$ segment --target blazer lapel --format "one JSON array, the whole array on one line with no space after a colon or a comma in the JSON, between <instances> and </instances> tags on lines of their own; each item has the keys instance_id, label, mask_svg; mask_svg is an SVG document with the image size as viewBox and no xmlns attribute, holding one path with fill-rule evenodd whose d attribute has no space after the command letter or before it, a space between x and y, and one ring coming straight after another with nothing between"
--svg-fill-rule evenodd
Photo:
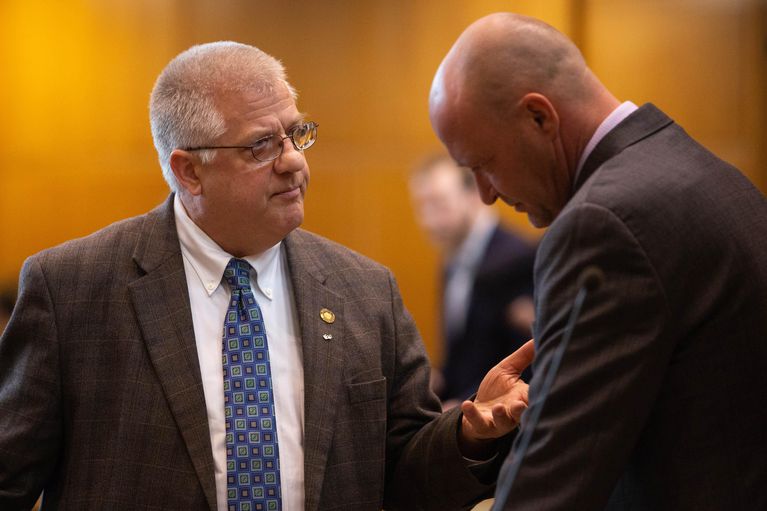
<instances>
[{"instance_id":1,"label":"blazer lapel","mask_svg":"<svg viewBox=\"0 0 767 511\"><path fill-rule=\"evenodd\" d=\"M344 317L343 300L325 285L326 279L323 263L317 259L302 231L298 230L290 234L284 241L291 276L302 343L305 395L304 399L305 421L304 441L305 471L305 509L309 511L318 509L329 449L333 438L333 425L339 397L345 395L342 391Z\"/></svg>"},{"instance_id":2,"label":"blazer lapel","mask_svg":"<svg viewBox=\"0 0 767 511\"><path fill-rule=\"evenodd\" d=\"M211 510L216 511L216 494L213 461L206 407L197 353L186 280L173 212L173 194L166 203L148 214L132 257L144 275L129 285L134 309L153 365L192 461Z\"/></svg>"},{"instance_id":3,"label":"blazer lapel","mask_svg":"<svg viewBox=\"0 0 767 511\"><path fill-rule=\"evenodd\" d=\"M647 103L635 111L608 133L596 146L585 162L583 167L577 175L574 181L573 192L577 191L585 182L602 164L628 147L673 123L674 122L654 105Z\"/></svg>"}]
</instances>

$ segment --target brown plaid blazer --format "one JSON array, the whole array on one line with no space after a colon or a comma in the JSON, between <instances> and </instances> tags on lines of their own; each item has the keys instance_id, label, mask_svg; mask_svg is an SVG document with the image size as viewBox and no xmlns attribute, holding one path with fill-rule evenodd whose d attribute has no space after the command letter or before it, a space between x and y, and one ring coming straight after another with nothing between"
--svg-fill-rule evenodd
<instances>
[{"instance_id":1,"label":"brown plaid blazer","mask_svg":"<svg viewBox=\"0 0 767 511\"><path fill-rule=\"evenodd\" d=\"M92 235L37 254L26 261L22 271L18 306L0 343L0 510L29 509L44 489L44 509L107 510L215 510L215 485L208 423L182 258L175 228L171 199L146 215L122 221ZM403 303L390 271L342 246L298 229L285 239L303 345L305 384L305 458L306 510L448 509L465 507L493 490L479 481L465 466L456 446L457 412L440 415L438 402L428 389L429 367L417 330ZM319 313L323 307L336 312L335 323L323 323Z\"/></svg>"}]
</instances>

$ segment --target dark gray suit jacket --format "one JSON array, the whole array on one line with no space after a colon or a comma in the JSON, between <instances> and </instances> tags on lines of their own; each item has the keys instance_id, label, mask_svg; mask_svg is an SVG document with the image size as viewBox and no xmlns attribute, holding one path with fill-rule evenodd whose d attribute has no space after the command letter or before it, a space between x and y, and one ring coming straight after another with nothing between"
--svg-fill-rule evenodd
<instances>
[{"instance_id":1,"label":"dark gray suit jacket","mask_svg":"<svg viewBox=\"0 0 767 511\"><path fill-rule=\"evenodd\" d=\"M536 260L536 347L535 374L530 391L532 404L538 398L544 371L562 338L580 272L589 265L598 265L606 274L606 283L587 300L504 509L519 511L578 510L767 510L767 306L767 199L739 172L707 151L654 106L646 104L616 127L597 146L576 178L574 195L543 238ZM507 461L507 467L520 461L515 449Z\"/></svg>"},{"instance_id":2,"label":"dark gray suit jacket","mask_svg":"<svg viewBox=\"0 0 767 511\"><path fill-rule=\"evenodd\" d=\"M170 200L152 212L113 225L93 235L38 254L27 261L22 271L18 307L0 343L0 510L29 509L42 488L45 492L44 509L101 510L214 510L216 498L210 437L183 264ZM429 368L420 338L389 271L356 253L299 229L284 240L292 280L303 347L305 386L305 477L307 510L459 508L493 489L480 483L465 467L456 445L457 412L440 416L437 398L428 391ZM336 321L329 325L319 318L322 307L335 311Z\"/></svg>"}]
</instances>

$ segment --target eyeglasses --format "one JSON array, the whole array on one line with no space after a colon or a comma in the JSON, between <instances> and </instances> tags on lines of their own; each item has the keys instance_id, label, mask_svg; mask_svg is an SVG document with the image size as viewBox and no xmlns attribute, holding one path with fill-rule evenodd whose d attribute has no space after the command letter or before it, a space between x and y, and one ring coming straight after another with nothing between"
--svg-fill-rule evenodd
<instances>
[{"instance_id":1,"label":"eyeglasses","mask_svg":"<svg viewBox=\"0 0 767 511\"><path fill-rule=\"evenodd\" d=\"M253 156L257 161L263 162L267 162L275 160L282 154L284 146L284 140L289 138L297 151L304 151L313 145L316 141L318 124L312 121L296 125L288 129L285 136L275 135L270 135L257 140L254 144L246 146L206 146L187 148L182 149L188 151L223 149L250 149Z\"/></svg>"}]
</instances>

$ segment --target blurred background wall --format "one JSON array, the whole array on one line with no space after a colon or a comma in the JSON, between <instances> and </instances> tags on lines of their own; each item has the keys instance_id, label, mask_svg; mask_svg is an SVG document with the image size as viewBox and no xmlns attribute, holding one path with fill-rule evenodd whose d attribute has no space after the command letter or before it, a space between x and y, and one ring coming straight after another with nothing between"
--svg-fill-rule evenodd
<instances>
[{"instance_id":1,"label":"blurred background wall","mask_svg":"<svg viewBox=\"0 0 767 511\"><path fill-rule=\"evenodd\" d=\"M68 1L0 0L0 281L14 284L23 258L39 250L91 232L121 218L146 212L168 195L158 167L148 125L147 100L155 78L170 58L195 43L227 38L253 44L282 59L300 95L299 108L321 124L318 144L307 153L312 172L305 227L349 246L391 267L399 280L406 304L416 318L432 356L440 360L435 335L437 256L414 223L406 186L407 171L419 157L440 147L428 124L427 95L435 69L460 32L471 22L490 12L510 10L539 17L574 38L594 70L621 100L656 103L710 149L743 170L763 191L767 190L767 70L767 2L760 0L380 0L265 1L259 0L75 0ZM531 238L541 236L518 214L501 208L504 218Z\"/></svg>"}]
</instances>

